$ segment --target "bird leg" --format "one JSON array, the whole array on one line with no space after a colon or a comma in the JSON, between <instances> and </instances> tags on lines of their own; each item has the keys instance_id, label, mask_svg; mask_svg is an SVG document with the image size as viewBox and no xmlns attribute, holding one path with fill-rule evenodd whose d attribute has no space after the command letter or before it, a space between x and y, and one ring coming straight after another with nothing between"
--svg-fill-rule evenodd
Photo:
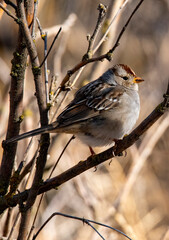
<instances>
[{"instance_id":1,"label":"bird leg","mask_svg":"<svg viewBox=\"0 0 169 240\"><path fill-rule=\"evenodd\" d=\"M89 149L92 156L97 154L95 152L94 150L93 150L91 146L89 146Z\"/></svg>"},{"instance_id":2,"label":"bird leg","mask_svg":"<svg viewBox=\"0 0 169 240\"><path fill-rule=\"evenodd\" d=\"M96 155L95 151L93 150L91 146L89 146L89 149L92 156ZM94 172L96 172L97 171L97 167L95 166L94 168Z\"/></svg>"}]
</instances>

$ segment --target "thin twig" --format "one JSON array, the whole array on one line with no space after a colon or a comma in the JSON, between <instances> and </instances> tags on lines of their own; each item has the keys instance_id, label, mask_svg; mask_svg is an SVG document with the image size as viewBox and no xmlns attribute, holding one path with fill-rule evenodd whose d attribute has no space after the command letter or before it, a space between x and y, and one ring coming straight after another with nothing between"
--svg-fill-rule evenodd
<instances>
[{"instance_id":1,"label":"thin twig","mask_svg":"<svg viewBox=\"0 0 169 240\"><path fill-rule=\"evenodd\" d=\"M32 158L29 162L24 168L19 177L19 181L21 182L24 177L30 172L33 165L35 161L39 150L39 146L38 145L37 149L34 154ZM28 182L29 178L27 178L26 182ZM28 184L26 183L25 183L26 185Z\"/></svg>"},{"instance_id":2,"label":"thin twig","mask_svg":"<svg viewBox=\"0 0 169 240\"><path fill-rule=\"evenodd\" d=\"M6 14L12 18L13 18L16 23L19 23L19 19L7 9L4 7L2 3L0 3L0 8L3 9L4 12L6 12Z\"/></svg>"},{"instance_id":3,"label":"thin twig","mask_svg":"<svg viewBox=\"0 0 169 240\"><path fill-rule=\"evenodd\" d=\"M53 173L56 168L56 167L58 164L65 151L73 139L75 139L75 138L74 134L68 141L62 151L54 166L53 167L48 179L50 179Z\"/></svg>"},{"instance_id":4,"label":"thin twig","mask_svg":"<svg viewBox=\"0 0 169 240\"><path fill-rule=\"evenodd\" d=\"M50 175L49 173L49 178L47 179L50 179L55 169L64 153L67 148L71 142L75 137L73 135L66 144L61 153L55 164L52 169ZM41 198L40 198L38 206L35 214L31 228L29 233L28 236L27 240L29 240L31 236L32 232L34 228L35 222L37 218L37 217L40 207L41 204L45 193L44 192L41 196Z\"/></svg>"},{"instance_id":5,"label":"thin twig","mask_svg":"<svg viewBox=\"0 0 169 240\"><path fill-rule=\"evenodd\" d=\"M3 235L5 238L7 236L9 231L11 218L12 217L12 213L13 209L12 208L8 208L8 209L5 222L4 221Z\"/></svg>"},{"instance_id":6,"label":"thin twig","mask_svg":"<svg viewBox=\"0 0 169 240\"><path fill-rule=\"evenodd\" d=\"M139 8L141 4L142 4L144 0L140 0L140 1L135 8L128 19L126 23L123 27L119 35L118 36L116 41L113 47L109 52L111 55L113 53L115 49L119 46L119 42L122 36L131 20L135 13Z\"/></svg>"},{"instance_id":7,"label":"thin twig","mask_svg":"<svg viewBox=\"0 0 169 240\"><path fill-rule=\"evenodd\" d=\"M99 12L98 20L97 21L96 26L93 33L91 37L87 37L89 38L89 43L87 52L84 56L83 59L87 59L91 58L93 53L92 54L93 46L94 44L100 29L102 25L106 15L107 11L107 7L102 4L99 4L98 8Z\"/></svg>"},{"instance_id":8,"label":"thin twig","mask_svg":"<svg viewBox=\"0 0 169 240\"><path fill-rule=\"evenodd\" d=\"M34 1L34 13L32 27L32 37L34 40L36 35L35 32L36 18L37 16L38 2L38 1L39 0L35 0L37 1Z\"/></svg>"},{"instance_id":9,"label":"thin twig","mask_svg":"<svg viewBox=\"0 0 169 240\"><path fill-rule=\"evenodd\" d=\"M47 62L47 56L46 58L47 54L47 33L46 31L44 38L44 56L45 60L44 65L44 70L45 82L45 86L46 100L47 107L48 107L49 101L49 89L48 85L49 85L48 79L48 75Z\"/></svg>"},{"instance_id":10,"label":"thin twig","mask_svg":"<svg viewBox=\"0 0 169 240\"><path fill-rule=\"evenodd\" d=\"M48 55L47 50L47 32L44 33L44 32L41 26L40 22L38 18L36 18L38 24L39 32L40 30L41 37L44 42L44 69L45 83L45 87L46 101L47 108L49 105L49 96L48 83L48 79L47 64L47 53ZM48 117L49 119L49 114Z\"/></svg>"},{"instance_id":11,"label":"thin twig","mask_svg":"<svg viewBox=\"0 0 169 240\"><path fill-rule=\"evenodd\" d=\"M71 84L71 86L70 86L65 89L65 93L63 97L62 98L62 99L58 105L57 108L54 113L51 119L51 123L56 117L56 115L61 106L66 98L69 92L73 87L78 79L80 75L83 70L83 66L82 68L80 68L77 74ZM57 95L58 97L58 92L60 88L58 88L55 92L53 97L53 101L56 101Z\"/></svg>"},{"instance_id":12,"label":"thin twig","mask_svg":"<svg viewBox=\"0 0 169 240\"><path fill-rule=\"evenodd\" d=\"M9 0L4 0L4 2L8 5L9 5L15 9L16 10L17 10L17 6L12 2Z\"/></svg>"},{"instance_id":13,"label":"thin twig","mask_svg":"<svg viewBox=\"0 0 169 240\"><path fill-rule=\"evenodd\" d=\"M48 32L48 37L50 37L54 35L56 35L56 34L59 30L61 26L62 30L62 32L65 33L71 29L75 22L77 18L76 14L72 13L71 13L64 22L63 24L59 25L57 25L47 28L44 29L45 32ZM40 36L37 32L36 36L37 35L36 39L40 38Z\"/></svg>"},{"instance_id":14,"label":"thin twig","mask_svg":"<svg viewBox=\"0 0 169 240\"><path fill-rule=\"evenodd\" d=\"M61 26L55 37L54 38L54 39L48 51L48 52L42 62L39 67L41 68L48 56L51 51L54 44L60 33L62 29Z\"/></svg>"},{"instance_id":15,"label":"thin twig","mask_svg":"<svg viewBox=\"0 0 169 240\"><path fill-rule=\"evenodd\" d=\"M41 38L43 39L44 32L43 31L39 20L36 16L36 20L38 25L38 30L39 28Z\"/></svg>"},{"instance_id":16,"label":"thin twig","mask_svg":"<svg viewBox=\"0 0 169 240\"><path fill-rule=\"evenodd\" d=\"M93 53L95 53L101 45L105 40L105 39L107 36L112 26L112 25L122 10L126 5L129 1L130 0L125 0L124 2L119 8L114 16L110 22L110 23L106 31L101 39L93 51Z\"/></svg>"},{"instance_id":17,"label":"thin twig","mask_svg":"<svg viewBox=\"0 0 169 240\"><path fill-rule=\"evenodd\" d=\"M62 90L64 90L65 86L65 85L69 80L72 75L81 68L90 63L98 61L103 61L104 59L108 59L106 60L111 61L112 59L112 54L115 50L119 44L119 42L126 29L128 25L135 13L138 9L144 0L141 0L137 6L135 8L129 17L126 23L122 29L114 45L107 53L102 55L98 57L88 59L84 59L73 68L67 72L66 76L64 77L62 81L59 89L57 93L57 97L59 95Z\"/></svg>"},{"instance_id":18,"label":"thin twig","mask_svg":"<svg viewBox=\"0 0 169 240\"><path fill-rule=\"evenodd\" d=\"M24 184L24 188L25 190L28 183L30 177L32 173L34 164L39 150L39 144L38 147L33 157L30 162L26 165L23 171L19 177L19 181L21 182L21 181L28 172L30 172L30 173ZM16 224L19 219L20 212L18 210L18 212L13 223L13 225L10 232L7 240L10 240L12 236L13 231L14 231ZM30 141L27 149L26 152L30 149L29 146L32 141ZM31 168L31 172L30 170Z\"/></svg>"},{"instance_id":19,"label":"thin twig","mask_svg":"<svg viewBox=\"0 0 169 240\"><path fill-rule=\"evenodd\" d=\"M105 239L93 225L91 224L90 223L87 219L83 219L83 222L90 226L103 240L105 240Z\"/></svg>"},{"instance_id":20,"label":"thin twig","mask_svg":"<svg viewBox=\"0 0 169 240\"><path fill-rule=\"evenodd\" d=\"M46 225L54 216L59 216L57 215L62 216L68 218L69 218L81 221L84 223L88 224L90 227L89 223L97 224L98 225L108 228L117 232L121 234L127 238L131 240L132 240L131 238L126 235L126 234L119 230L108 225L103 224L99 222L83 218L79 217L66 214L60 213L61 212L56 212L52 214L44 223L40 228L37 233L33 236L32 240L35 240L38 235L40 232ZM104 239L99 232L92 226L93 229L103 238L101 239Z\"/></svg>"},{"instance_id":21,"label":"thin twig","mask_svg":"<svg viewBox=\"0 0 169 240\"><path fill-rule=\"evenodd\" d=\"M12 234L14 230L18 220L19 220L19 218L20 212L18 212L13 222L13 225L12 226L8 237L7 240L10 240L12 236Z\"/></svg>"},{"instance_id":22,"label":"thin twig","mask_svg":"<svg viewBox=\"0 0 169 240\"><path fill-rule=\"evenodd\" d=\"M50 122L53 122L56 117L56 115L58 112L58 111L66 98L68 94L68 91L65 91L64 95L61 100L57 106L57 107L52 117Z\"/></svg>"}]
</instances>

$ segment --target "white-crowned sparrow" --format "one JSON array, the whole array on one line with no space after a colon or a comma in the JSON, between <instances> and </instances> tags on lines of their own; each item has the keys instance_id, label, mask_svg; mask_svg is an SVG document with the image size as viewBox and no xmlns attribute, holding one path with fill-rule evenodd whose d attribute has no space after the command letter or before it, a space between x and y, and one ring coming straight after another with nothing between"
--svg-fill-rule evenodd
<instances>
[{"instance_id":1,"label":"white-crowned sparrow","mask_svg":"<svg viewBox=\"0 0 169 240\"><path fill-rule=\"evenodd\" d=\"M92 147L97 146L104 146L112 143L116 139L120 139L131 131L138 118L140 110L140 103L138 91L138 84L144 80L135 75L135 74L128 66L121 64L117 64L108 70L96 80L91 82L79 89L76 93L74 98L61 114L58 116L56 121L45 127L39 128L12 138L6 141L6 143L11 143L22 139L28 137L44 133L49 133L53 132L60 133L67 133L76 135L83 142Z\"/></svg>"}]
</instances>

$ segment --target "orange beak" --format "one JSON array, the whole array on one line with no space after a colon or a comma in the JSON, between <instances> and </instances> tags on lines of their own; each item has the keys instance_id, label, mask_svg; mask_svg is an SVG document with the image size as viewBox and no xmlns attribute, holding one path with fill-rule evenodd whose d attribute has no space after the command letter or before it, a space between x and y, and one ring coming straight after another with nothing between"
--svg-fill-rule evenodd
<instances>
[{"instance_id":1,"label":"orange beak","mask_svg":"<svg viewBox=\"0 0 169 240\"><path fill-rule=\"evenodd\" d=\"M140 83L144 81L143 79L139 77L135 77L133 80L134 83Z\"/></svg>"}]
</instances>

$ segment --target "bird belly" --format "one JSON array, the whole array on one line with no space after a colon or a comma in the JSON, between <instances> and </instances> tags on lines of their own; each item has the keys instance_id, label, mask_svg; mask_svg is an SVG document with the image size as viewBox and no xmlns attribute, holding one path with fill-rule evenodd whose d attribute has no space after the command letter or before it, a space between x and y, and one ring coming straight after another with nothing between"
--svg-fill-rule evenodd
<instances>
[{"instance_id":1,"label":"bird belly","mask_svg":"<svg viewBox=\"0 0 169 240\"><path fill-rule=\"evenodd\" d=\"M114 139L121 139L123 138L125 134L129 134L133 128L138 118L139 114L139 107L137 103L133 103L130 110L122 113L122 110L117 111L117 109L116 108L116 113L110 111L106 111L101 115L97 117L95 117L86 122L82 127L81 132L77 134L77 137L83 142L88 145L92 147L100 146L104 146L112 144Z\"/></svg>"}]
</instances>

